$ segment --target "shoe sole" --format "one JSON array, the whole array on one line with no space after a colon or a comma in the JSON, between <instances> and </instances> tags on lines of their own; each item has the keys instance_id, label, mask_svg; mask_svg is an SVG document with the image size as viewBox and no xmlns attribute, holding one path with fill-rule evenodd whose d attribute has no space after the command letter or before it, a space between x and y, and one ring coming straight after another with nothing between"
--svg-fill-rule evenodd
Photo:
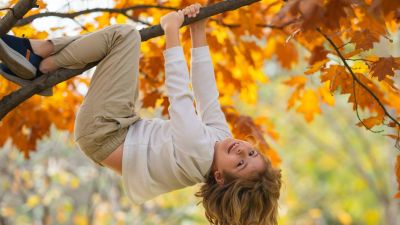
<instances>
[{"instance_id":1,"label":"shoe sole","mask_svg":"<svg viewBox=\"0 0 400 225\"><path fill-rule=\"evenodd\" d=\"M4 64L13 72L18 76L24 79L31 79L35 77L36 73L36 68L22 55L7 45L4 41L0 39L0 57Z\"/></svg>"},{"instance_id":2,"label":"shoe sole","mask_svg":"<svg viewBox=\"0 0 400 225\"><path fill-rule=\"evenodd\" d=\"M7 73L0 68L0 74L5 78L8 80L21 86L26 86L31 84L32 82L32 81L24 79L17 77L14 75ZM52 88L50 88L43 90L44 91L38 93L38 95L45 96L52 96L53 94Z\"/></svg>"}]
</instances>

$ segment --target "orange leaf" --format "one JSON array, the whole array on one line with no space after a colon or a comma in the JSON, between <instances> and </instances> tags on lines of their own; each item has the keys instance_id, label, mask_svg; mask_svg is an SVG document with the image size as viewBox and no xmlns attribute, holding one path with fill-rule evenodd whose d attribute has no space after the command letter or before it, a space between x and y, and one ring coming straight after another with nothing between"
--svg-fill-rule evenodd
<instances>
[{"instance_id":1,"label":"orange leaf","mask_svg":"<svg viewBox=\"0 0 400 225\"><path fill-rule=\"evenodd\" d=\"M357 123L357 126L363 127L364 125L369 129L370 129L375 126L380 125L383 123L384 118L382 114L378 114L380 115L375 116L365 119L362 120L362 122Z\"/></svg>"},{"instance_id":2,"label":"orange leaf","mask_svg":"<svg viewBox=\"0 0 400 225\"><path fill-rule=\"evenodd\" d=\"M309 64L313 64L320 61L325 60L327 55L329 52L325 50L323 46L317 46L312 50L312 54L309 61Z\"/></svg>"},{"instance_id":3,"label":"orange leaf","mask_svg":"<svg viewBox=\"0 0 400 225\"><path fill-rule=\"evenodd\" d=\"M277 43L276 49L276 53L278 60L284 68L291 69L298 61L298 53L296 47L292 42L287 42L289 43Z\"/></svg>"},{"instance_id":4,"label":"orange leaf","mask_svg":"<svg viewBox=\"0 0 400 225\"><path fill-rule=\"evenodd\" d=\"M296 87L297 85L297 88L302 87L304 86L307 80L307 78L303 76L293 76L293 77L285 81L283 81L283 83L289 86L293 86Z\"/></svg>"},{"instance_id":5,"label":"orange leaf","mask_svg":"<svg viewBox=\"0 0 400 225\"><path fill-rule=\"evenodd\" d=\"M371 69L371 73L372 77L378 77L379 82L380 81L385 79L387 75L388 76L394 76L394 70L399 69L399 64L397 64L394 58L390 56L391 57L382 58L378 58L380 59L376 62L372 63Z\"/></svg>"},{"instance_id":6,"label":"orange leaf","mask_svg":"<svg viewBox=\"0 0 400 225\"><path fill-rule=\"evenodd\" d=\"M351 39L351 42L354 42L356 46L356 48L359 48L365 50L371 49L373 47L373 43L375 42L379 42L379 36L375 35L374 35L367 29L362 30L364 31L356 31Z\"/></svg>"},{"instance_id":7,"label":"orange leaf","mask_svg":"<svg viewBox=\"0 0 400 225\"><path fill-rule=\"evenodd\" d=\"M300 105L297 109L296 111L303 114L303 115L307 122L311 122L316 114L320 114L321 112L321 110L319 104L319 100L317 95L315 91L311 90L307 90L302 96Z\"/></svg>"},{"instance_id":8,"label":"orange leaf","mask_svg":"<svg viewBox=\"0 0 400 225\"><path fill-rule=\"evenodd\" d=\"M313 64L308 70L304 72L306 75L310 75L322 69L326 62L327 64L328 60L329 59L325 59L325 60L320 61Z\"/></svg>"},{"instance_id":9,"label":"orange leaf","mask_svg":"<svg viewBox=\"0 0 400 225\"><path fill-rule=\"evenodd\" d=\"M351 93L353 88L351 75L347 73L346 69L342 66L336 65L332 65L326 70L324 72L321 76L321 82L324 82L329 81L330 83L330 91L333 92L339 87L341 87L341 92L342 94L347 93Z\"/></svg>"}]
</instances>

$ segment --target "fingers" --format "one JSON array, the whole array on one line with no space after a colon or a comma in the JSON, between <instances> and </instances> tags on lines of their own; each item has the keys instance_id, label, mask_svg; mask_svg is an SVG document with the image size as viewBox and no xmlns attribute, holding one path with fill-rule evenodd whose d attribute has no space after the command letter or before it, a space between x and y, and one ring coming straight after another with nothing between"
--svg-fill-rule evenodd
<instances>
[{"instance_id":1,"label":"fingers","mask_svg":"<svg viewBox=\"0 0 400 225\"><path fill-rule=\"evenodd\" d=\"M197 3L186 7L183 10L185 16L186 14L189 18L192 17L196 17L199 12L200 12L201 4Z\"/></svg>"}]
</instances>

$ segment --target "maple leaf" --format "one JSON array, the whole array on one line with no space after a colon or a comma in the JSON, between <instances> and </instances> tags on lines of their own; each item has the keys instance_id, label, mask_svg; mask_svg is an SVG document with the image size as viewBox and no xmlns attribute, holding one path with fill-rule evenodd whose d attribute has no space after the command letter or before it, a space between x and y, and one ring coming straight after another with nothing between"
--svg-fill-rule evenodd
<instances>
[{"instance_id":1,"label":"maple leaf","mask_svg":"<svg viewBox=\"0 0 400 225\"><path fill-rule=\"evenodd\" d=\"M384 119L384 113L380 113L376 116L370 117L362 120L362 122L357 123L357 126L364 127L362 126L366 126L366 128L370 129L375 126L380 125L383 123Z\"/></svg>"},{"instance_id":2,"label":"maple leaf","mask_svg":"<svg viewBox=\"0 0 400 225\"><path fill-rule=\"evenodd\" d=\"M371 73L372 77L378 77L379 82L380 81L385 79L387 75L388 76L394 76L394 70L396 70L400 68L400 65L397 63L396 62L394 58L390 56L391 57L382 58L378 58L380 59L376 62L373 62L371 66Z\"/></svg>"},{"instance_id":3,"label":"maple leaf","mask_svg":"<svg viewBox=\"0 0 400 225\"><path fill-rule=\"evenodd\" d=\"M373 43L378 42L379 42L379 36L375 35L374 35L367 29L365 29L361 31L356 31L353 35L351 39L351 42L355 43L357 49L358 48L365 50L371 49L373 47Z\"/></svg>"},{"instance_id":4,"label":"maple leaf","mask_svg":"<svg viewBox=\"0 0 400 225\"><path fill-rule=\"evenodd\" d=\"M330 83L330 91L333 92L339 88L340 86L341 90L342 95L343 94L352 92L353 85L352 80L353 79L343 66L336 65L332 65L327 69L324 70L323 73L320 78L321 82L325 82L329 81Z\"/></svg>"},{"instance_id":5,"label":"maple leaf","mask_svg":"<svg viewBox=\"0 0 400 225\"><path fill-rule=\"evenodd\" d=\"M316 114L320 114L321 110L319 104L319 99L316 92L313 90L308 89L310 90L305 91L305 92L301 98L300 104L298 108L296 110L297 112L302 113L307 122L311 122Z\"/></svg>"},{"instance_id":6,"label":"maple leaf","mask_svg":"<svg viewBox=\"0 0 400 225\"><path fill-rule=\"evenodd\" d=\"M311 65L315 63L326 59L326 57L329 52L325 50L323 46L317 46L312 50L312 54L310 58L309 63Z\"/></svg>"},{"instance_id":7,"label":"maple leaf","mask_svg":"<svg viewBox=\"0 0 400 225\"><path fill-rule=\"evenodd\" d=\"M350 11L347 9L351 9L350 5L349 5L348 1L342 0L329 0L325 6L326 10L326 12L324 16L324 20L322 22L327 28L333 30L340 29L340 22L342 18L346 18L348 16L347 15L346 11Z\"/></svg>"},{"instance_id":8,"label":"maple leaf","mask_svg":"<svg viewBox=\"0 0 400 225\"><path fill-rule=\"evenodd\" d=\"M280 42L278 42L276 48L276 53L278 60L284 68L291 69L298 61L298 53L295 45L291 42L286 43Z\"/></svg>"}]
</instances>

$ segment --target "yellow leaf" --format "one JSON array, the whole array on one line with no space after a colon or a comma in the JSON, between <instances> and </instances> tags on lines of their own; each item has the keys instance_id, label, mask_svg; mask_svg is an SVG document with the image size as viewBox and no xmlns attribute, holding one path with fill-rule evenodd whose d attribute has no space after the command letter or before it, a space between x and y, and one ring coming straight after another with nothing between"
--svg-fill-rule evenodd
<instances>
[{"instance_id":1,"label":"yellow leaf","mask_svg":"<svg viewBox=\"0 0 400 225\"><path fill-rule=\"evenodd\" d=\"M74 224L77 225L88 225L88 219L85 217L81 215L75 215L73 219Z\"/></svg>"},{"instance_id":2,"label":"yellow leaf","mask_svg":"<svg viewBox=\"0 0 400 225\"><path fill-rule=\"evenodd\" d=\"M330 84L327 82L325 82L318 90L318 92L321 97L322 101L323 101L327 104L331 106L333 106L335 103L335 99L331 92L330 91Z\"/></svg>"},{"instance_id":3,"label":"yellow leaf","mask_svg":"<svg viewBox=\"0 0 400 225\"><path fill-rule=\"evenodd\" d=\"M369 68L367 64L363 61L356 61L356 62L352 64L352 69L354 73L365 73L369 72Z\"/></svg>"},{"instance_id":4,"label":"yellow leaf","mask_svg":"<svg viewBox=\"0 0 400 225\"><path fill-rule=\"evenodd\" d=\"M40 202L40 197L37 195L31 195L28 199L26 203L26 204L29 208L33 208L39 204Z\"/></svg>"},{"instance_id":5,"label":"yellow leaf","mask_svg":"<svg viewBox=\"0 0 400 225\"><path fill-rule=\"evenodd\" d=\"M301 103L300 104L296 111L303 114L304 117L307 122L311 122L313 119L315 114L319 114L321 113L321 109L320 109L318 97L316 92L312 90L307 90L303 95L301 99Z\"/></svg>"},{"instance_id":6,"label":"yellow leaf","mask_svg":"<svg viewBox=\"0 0 400 225\"><path fill-rule=\"evenodd\" d=\"M73 177L70 182L70 187L74 189L78 188L80 183L78 178L74 177Z\"/></svg>"},{"instance_id":7,"label":"yellow leaf","mask_svg":"<svg viewBox=\"0 0 400 225\"><path fill-rule=\"evenodd\" d=\"M337 216L339 221L340 221L342 225L351 225L352 223L352 219L351 215L346 212L342 211L340 212L339 212Z\"/></svg>"},{"instance_id":8,"label":"yellow leaf","mask_svg":"<svg viewBox=\"0 0 400 225\"><path fill-rule=\"evenodd\" d=\"M306 71L305 72L306 75L309 75L314 73L321 69L325 64L326 63L328 62L328 59L324 59L326 60L319 61L316 63L315 63Z\"/></svg>"}]
</instances>

